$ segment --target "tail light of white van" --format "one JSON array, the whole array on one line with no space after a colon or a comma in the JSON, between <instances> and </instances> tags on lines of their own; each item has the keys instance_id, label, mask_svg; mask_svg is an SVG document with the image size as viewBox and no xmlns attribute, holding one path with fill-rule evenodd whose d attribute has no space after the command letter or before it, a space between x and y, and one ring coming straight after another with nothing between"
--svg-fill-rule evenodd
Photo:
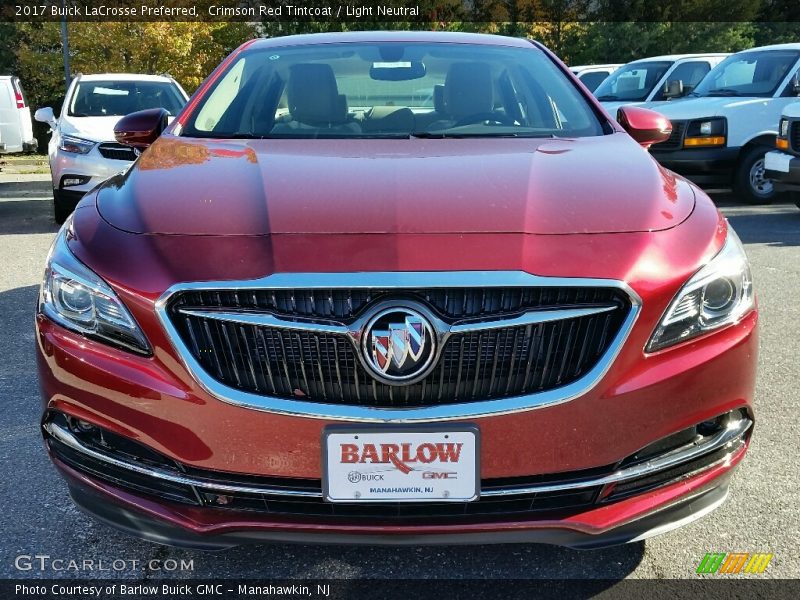
<instances>
[{"instance_id":1,"label":"tail light of white van","mask_svg":"<svg viewBox=\"0 0 800 600\"><path fill-rule=\"evenodd\" d=\"M19 82L15 79L13 82L13 86L15 94L16 107L19 109L25 108L26 106L24 96L21 89Z\"/></svg>"}]
</instances>

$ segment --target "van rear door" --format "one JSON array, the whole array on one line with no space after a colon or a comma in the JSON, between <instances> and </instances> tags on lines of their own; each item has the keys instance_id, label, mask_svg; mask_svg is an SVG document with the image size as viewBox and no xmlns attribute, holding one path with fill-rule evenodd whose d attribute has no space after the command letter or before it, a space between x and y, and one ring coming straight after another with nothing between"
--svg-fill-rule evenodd
<instances>
[{"instance_id":1,"label":"van rear door","mask_svg":"<svg viewBox=\"0 0 800 600\"><path fill-rule=\"evenodd\" d=\"M14 88L12 84L12 78L0 78L0 136L5 144L5 148L4 152L18 152L22 151L22 133L20 125L20 112L17 106Z\"/></svg>"},{"instance_id":2,"label":"van rear door","mask_svg":"<svg viewBox=\"0 0 800 600\"><path fill-rule=\"evenodd\" d=\"M21 138L23 142L31 142L33 139L32 119L29 105L20 81L18 77L12 77L12 85L14 93L16 106L19 112L19 116L21 132Z\"/></svg>"}]
</instances>

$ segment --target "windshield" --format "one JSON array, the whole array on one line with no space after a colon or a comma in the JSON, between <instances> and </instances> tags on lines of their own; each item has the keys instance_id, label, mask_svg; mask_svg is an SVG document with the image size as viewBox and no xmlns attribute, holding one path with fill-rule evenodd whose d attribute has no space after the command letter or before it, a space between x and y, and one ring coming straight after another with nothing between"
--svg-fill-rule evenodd
<instances>
[{"instance_id":1,"label":"windshield","mask_svg":"<svg viewBox=\"0 0 800 600\"><path fill-rule=\"evenodd\" d=\"M170 115L176 115L183 107L185 100L175 84L170 82L152 81L83 81L78 83L69 108L69 116L83 117L122 116L138 111L153 108L165 108Z\"/></svg>"},{"instance_id":2,"label":"windshield","mask_svg":"<svg viewBox=\"0 0 800 600\"><path fill-rule=\"evenodd\" d=\"M667 71L672 65L674 61L656 61L652 62L640 62L627 64L616 71L598 86L594 93L597 98L602 101L645 101Z\"/></svg>"},{"instance_id":3,"label":"windshield","mask_svg":"<svg viewBox=\"0 0 800 600\"><path fill-rule=\"evenodd\" d=\"M774 50L770 51L756 51L739 53L729 57L714 68L708 74L694 90L694 95L703 96L744 96L765 97L772 96L800 55L799 51Z\"/></svg>"},{"instance_id":4,"label":"windshield","mask_svg":"<svg viewBox=\"0 0 800 600\"><path fill-rule=\"evenodd\" d=\"M235 61L202 98L186 124L182 136L234 138L463 137L570 137L603 135L603 126L587 101L548 57L538 49L463 44L395 43L346 43L251 50Z\"/></svg>"}]
</instances>

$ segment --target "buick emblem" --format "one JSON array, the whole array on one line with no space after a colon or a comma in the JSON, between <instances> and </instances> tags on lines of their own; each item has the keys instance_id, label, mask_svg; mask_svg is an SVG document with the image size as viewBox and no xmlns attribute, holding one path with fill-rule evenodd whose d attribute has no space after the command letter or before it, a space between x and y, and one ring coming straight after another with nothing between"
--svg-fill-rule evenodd
<instances>
[{"instance_id":1,"label":"buick emblem","mask_svg":"<svg viewBox=\"0 0 800 600\"><path fill-rule=\"evenodd\" d=\"M381 310L368 321L363 331L362 342L362 352L365 363L380 380L395 384L412 383L425 375L433 360L436 340L433 328L429 320L420 313L410 308L399 307Z\"/></svg>"}]
</instances>

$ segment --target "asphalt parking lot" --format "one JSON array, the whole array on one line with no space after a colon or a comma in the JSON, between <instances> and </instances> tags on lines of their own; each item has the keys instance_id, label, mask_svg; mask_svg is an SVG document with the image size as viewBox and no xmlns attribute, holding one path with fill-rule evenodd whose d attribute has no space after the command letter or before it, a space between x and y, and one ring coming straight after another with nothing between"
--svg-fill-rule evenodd
<instances>
[{"instance_id":1,"label":"asphalt parking lot","mask_svg":"<svg viewBox=\"0 0 800 600\"><path fill-rule=\"evenodd\" d=\"M762 316L762 345L756 402L757 424L751 451L736 473L728 503L710 516L685 528L647 541L610 549L582 552L542 545L382 548L327 546L267 545L207 553L171 549L131 539L87 518L72 505L64 485L47 459L38 430L40 404L34 362L33 313L45 256L55 232L46 182L10 183L0 175L0 378L0 468L3 493L0 502L1 577L121 577L139 579L162 577L359 578L528 578L696 578L695 569L706 552L771 552L775 556L763 577L800 578L800 477L797 459L800 454L800 409L797 390L800 374L800 211L794 205L742 206L723 196L717 199L745 244L752 262ZM128 567L110 570L64 571L40 570L35 562L30 570L19 570L18 556L41 555L68 560L126 561ZM170 571L143 570L142 565L155 558L164 566L167 558L191 560L193 569Z\"/></svg>"}]
</instances>

